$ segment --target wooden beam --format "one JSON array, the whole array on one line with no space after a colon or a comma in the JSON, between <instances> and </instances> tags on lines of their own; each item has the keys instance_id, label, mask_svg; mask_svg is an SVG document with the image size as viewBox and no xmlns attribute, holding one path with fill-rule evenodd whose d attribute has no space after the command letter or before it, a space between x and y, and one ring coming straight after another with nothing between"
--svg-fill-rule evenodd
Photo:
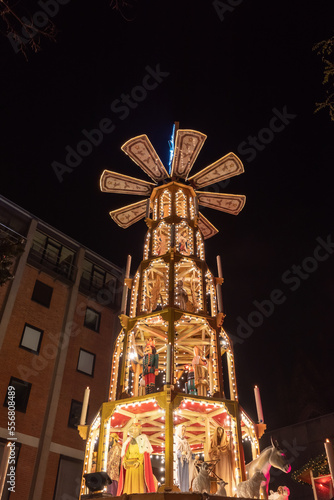
<instances>
[{"instance_id":1,"label":"wooden beam","mask_svg":"<svg viewBox=\"0 0 334 500\"><path fill-rule=\"evenodd\" d=\"M145 325L141 325L140 328L143 331L162 339L163 340L167 342L167 332L165 333L158 330L152 327L149 327Z\"/></svg>"},{"instance_id":2,"label":"wooden beam","mask_svg":"<svg viewBox=\"0 0 334 500\"><path fill-rule=\"evenodd\" d=\"M192 328L184 333L180 334L178 334L178 342L182 341L191 336L199 332L208 326L204 324L199 325L201 326L194 325L194 328Z\"/></svg>"}]
</instances>

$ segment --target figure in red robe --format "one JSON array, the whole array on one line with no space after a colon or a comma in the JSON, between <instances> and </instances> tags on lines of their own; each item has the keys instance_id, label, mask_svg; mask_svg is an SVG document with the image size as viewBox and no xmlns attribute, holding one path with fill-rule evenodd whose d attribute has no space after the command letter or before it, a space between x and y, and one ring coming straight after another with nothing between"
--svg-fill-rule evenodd
<instances>
[{"instance_id":1,"label":"figure in red robe","mask_svg":"<svg viewBox=\"0 0 334 500\"><path fill-rule=\"evenodd\" d=\"M156 485L152 470L150 455L153 450L147 435L141 433L141 424L135 423L129 428L129 436L123 444L121 455L121 465L120 474L117 492L117 496L122 494L149 493L156 491Z\"/></svg>"}]
</instances>

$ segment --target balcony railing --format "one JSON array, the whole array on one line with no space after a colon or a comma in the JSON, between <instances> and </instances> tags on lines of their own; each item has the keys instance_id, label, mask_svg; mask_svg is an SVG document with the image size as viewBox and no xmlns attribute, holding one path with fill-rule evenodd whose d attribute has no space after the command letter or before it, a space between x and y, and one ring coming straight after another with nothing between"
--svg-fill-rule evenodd
<instances>
[{"instance_id":1,"label":"balcony railing","mask_svg":"<svg viewBox=\"0 0 334 500\"><path fill-rule=\"evenodd\" d=\"M56 253L51 250L44 247L35 242L34 242L30 250L28 257L28 262L35 267L45 272L62 281L72 283L75 281L77 272L77 267L72 264L72 259L74 258L74 254L63 259Z\"/></svg>"},{"instance_id":2,"label":"balcony railing","mask_svg":"<svg viewBox=\"0 0 334 500\"><path fill-rule=\"evenodd\" d=\"M0 223L0 236L1 238L5 238L12 243L16 245L19 244L24 246L26 242L26 237L25 237L6 226Z\"/></svg>"},{"instance_id":3,"label":"balcony railing","mask_svg":"<svg viewBox=\"0 0 334 500\"><path fill-rule=\"evenodd\" d=\"M102 283L101 280L94 280L89 272L84 271L81 277L79 287L79 291L107 307L113 309L117 309L120 307L121 299L121 294L122 288L119 281L107 283Z\"/></svg>"}]
</instances>

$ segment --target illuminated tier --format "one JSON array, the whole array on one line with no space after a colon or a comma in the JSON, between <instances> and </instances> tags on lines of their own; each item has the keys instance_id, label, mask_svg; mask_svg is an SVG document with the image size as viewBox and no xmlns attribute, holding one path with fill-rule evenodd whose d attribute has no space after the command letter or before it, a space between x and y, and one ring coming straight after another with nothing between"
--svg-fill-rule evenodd
<instances>
[{"instance_id":1,"label":"illuminated tier","mask_svg":"<svg viewBox=\"0 0 334 500\"><path fill-rule=\"evenodd\" d=\"M122 148L157 184L143 181L107 171L102 172L101 189L107 192L146 195L148 199L111 212L111 217L124 229L144 217L148 228L144 241L143 259L132 279L127 277L121 319L122 329L115 342L111 375L109 401L104 403L90 426L79 426L80 433L87 441L84 472L107 471L107 461L110 433L117 433L121 443L125 441L129 429L134 421L139 421L153 448L152 465L161 489L172 488L177 484L175 427L186 424L186 436L193 453L201 454L209 461L210 442L217 427L223 427L228 437L233 465L232 497L238 483L245 478L242 440L249 440L253 459L259 454L259 426L253 423L239 406L233 350L229 337L222 327L224 317L221 298L222 275L215 277L205 262L204 240L216 234L218 230L198 211L199 204L237 215L244 206L245 196L196 191L198 189L243 172L242 163L232 152L187 180L190 170L205 139L204 134L189 130L177 130L170 177L146 135L129 140ZM154 382L149 384L142 374L147 342L155 345L156 374ZM81 494L88 494L83 480Z\"/></svg>"}]
</instances>

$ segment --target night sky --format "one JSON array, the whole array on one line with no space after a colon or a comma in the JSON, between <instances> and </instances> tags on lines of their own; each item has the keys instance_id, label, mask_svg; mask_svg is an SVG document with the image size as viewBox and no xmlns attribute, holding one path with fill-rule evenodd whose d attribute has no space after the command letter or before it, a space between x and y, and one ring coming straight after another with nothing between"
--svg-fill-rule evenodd
<instances>
[{"instance_id":1,"label":"night sky","mask_svg":"<svg viewBox=\"0 0 334 500\"><path fill-rule=\"evenodd\" d=\"M99 192L99 178L104 168L147 180L151 180L119 149L125 141L139 134L147 134L166 166L168 159L168 143L174 122L206 134L207 139L192 170L193 174L231 151L237 154L244 163L245 173L211 189L215 191L247 195L246 206L237 217L205 208L200 210L221 232L206 242L207 262L216 274L215 256L221 254L225 281L224 287L225 329L234 338L238 387L242 406L256 419L253 385L258 383L261 392L264 414L269 430L334 411L333 388L334 233L333 228L333 124L326 110L314 113L315 103L324 99L323 64L311 46L333 35L333 10L328 2L231 0L224 2L181 0L140 1L122 13L112 8L107 1L93 2L62 1L49 15L57 29L56 42L40 39L41 50L37 53L27 50L28 62L3 35L1 39L1 194L38 217L123 268L128 253L133 254L133 273L141 259L146 226L143 220L127 230L120 229L109 217L109 211L141 199L124 195L112 195ZM20 16L41 12L41 5L22 1L16 5ZM103 126L105 131L94 135L96 144L87 149L82 142L92 130ZM83 153L74 159L73 152L79 150Z\"/></svg>"}]
</instances>

